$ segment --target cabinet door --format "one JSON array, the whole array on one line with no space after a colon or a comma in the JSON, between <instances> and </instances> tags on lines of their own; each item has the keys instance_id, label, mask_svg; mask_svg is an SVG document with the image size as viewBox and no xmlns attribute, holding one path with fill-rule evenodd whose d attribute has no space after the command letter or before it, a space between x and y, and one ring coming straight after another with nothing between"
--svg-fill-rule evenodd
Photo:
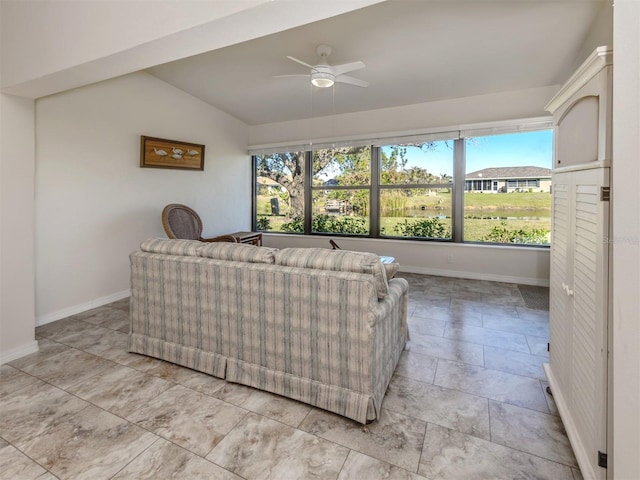
<instances>
[{"instance_id":1,"label":"cabinet door","mask_svg":"<svg viewBox=\"0 0 640 480\"><path fill-rule=\"evenodd\" d=\"M554 375L562 385L570 385L572 370L572 343L573 320L571 300L566 291L572 268L572 250L570 246L573 237L572 232L572 192L573 172L553 174L552 232L551 253L550 278L550 363L554 371ZM572 391L568 390L565 395L569 397ZM567 402L572 401L567 397Z\"/></svg>"},{"instance_id":2,"label":"cabinet door","mask_svg":"<svg viewBox=\"0 0 640 480\"><path fill-rule=\"evenodd\" d=\"M607 346L608 293L608 245L609 201L601 201L601 187L609 184L608 167L588 170L576 171L573 184L574 204L574 222L573 284L570 288L573 293L573 364L572 384L573 412L580 437L584 439L595 475L604 477L605 471L597 466L597 451L606 452Z\"/></svg>"},{"instance_id":3,"label":"cabinet door","mask_svg":"<svg viewBox=\"0 0 640 480\"><path fill-rule=\"evenodd\" d=\"M606 478L606 470L598 466L598 452L606 452L607 347L608 291L608 249L609 202L601 200L601 188L609 183L609 168L594 168L553 173L553 234L551 256L550 301L550 366L553 378L552 389L565 426L585 478Z\"/></svg>"}]
</instances>

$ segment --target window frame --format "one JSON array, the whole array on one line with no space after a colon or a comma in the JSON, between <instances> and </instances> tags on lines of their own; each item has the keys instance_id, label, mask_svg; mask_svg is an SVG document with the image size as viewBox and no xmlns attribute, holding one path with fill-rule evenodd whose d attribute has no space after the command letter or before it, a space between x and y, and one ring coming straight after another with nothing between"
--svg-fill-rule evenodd
<instances>
[{"instance_id":1,"label":"window frame","mask_svg":"<svg viewBox=\"0 0 640 480\"><path fill-rule=\"evenodd\" d=\"M376 153L377 183L377 193L376 195L378 204L376 212L377 238L405 240L451 242L454 237L454 201L455 175L452 175L452 182L444 183L427 183L405 184L384 184L380 181L382 172L380 160L380 150L386 146L401 146L403 143L395 142L378 145L375 148ZM390 235L384 235L380 233L380 225L382 216L380 209L380 196L383 190L416 189L446 189L447 187L451 192L451 238L445 238L409 237ZM452 172L455 167L455 143L456 139L447 139L429 140L433 142L443 142L452 141L454 150L451 157L452 167Z\"/></svg>"},{"instance_id":2,"label":"window frame","mask_svg":"<svg viewBox=\"0 0 640 480\"><path fill-rule=\"evenodd\" d=\"M371 145L354 145L354 147L361 146L369 149L370 180L368 185L313 185L314 176L313 169L313 156L315 151L320 150L326 150L330 148L314 148L306 152L309 158L309 164L304 166L310 174L305 179L305 195L309 189L309 197L305 196L305 234L318 235L351 236L358 238L377 238L372 236L372 214L373 210L371 204L374 179L373 165L378 162L373 160L373 155L374 147ZM328 191L334 190L338 191L347 190L369 190L369 235L348 234L327 232L312 232L313 212L313 192L316 191ZM306 219L308 218L308 231Z\"/></svg>"},{"instance_id":3,"label":"window frame","mask_svg":"<svg viewBox=\"0 0 640 480\"><path fill-rule=\"evenodd\" d=\"M554 136L552 121L547 117L514 122L502 122L496 126L481 125L458 131L456 137L452 139L451 130L443 129L440 135L436 133L426 134L428 138L423 141L453 141L453 177L451 182L434 184L381 184L380 150L383 146L398 145L405 143L420 143L420 136L392 137L377 139L369 142L358 140L351 142L342 141L341 145L358 146L367 145L370 149L370 185L313 185L313 151L333 147L328 144L285 146L280 147L277 152L304 151L305 172L304 185L304 232L291 232L265 231L265 233L322 236L337 236L373 239L388 239L405 241L447 242L452 243L529 248L551 248L548 244L532 244L500 243L463 240L464 226L464 195L467 190L466 169L466 142L468 138L495 135L524 133L528 131L551 130ZM413 189L415 188L451 189L451 238L447 239L380 235L380 195L382 191L393 189ZM365 235L323 232L312 232L313 204L313 192L320 190L366 190L369 189L369 234ZM255 232L257 224L257 156L263 154L258 147L251 151L252 173L252 185L251 226ZM496 190L495 181L490 181L490 190ZM271 153L275 152L274 147L270 146Z\"/></svg>"}]
</instances>

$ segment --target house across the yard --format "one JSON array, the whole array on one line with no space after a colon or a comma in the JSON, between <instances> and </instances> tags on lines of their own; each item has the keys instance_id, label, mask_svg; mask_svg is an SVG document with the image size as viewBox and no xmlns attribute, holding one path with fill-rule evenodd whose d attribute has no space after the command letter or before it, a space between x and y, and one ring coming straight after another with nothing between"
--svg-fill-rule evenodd
<instances>
[{"instance_id":1,"label":"house across the yard","mask_svg":"<svg viewBox=\"0 0 640 480\"><path fill-rule=\"evenodd\" d=\"M546 168L531 166L525 166L521 167L510 167L488 168L469 173L465 178L465 191L470 192L497 193L526 192L550 192L551 186L551 170Z\"/></svg>"},{"instance_id":2,"label":"house across the yard","mask_svg":"<svg viewBox=\"0 0 640 480\"><path fill-rule=\"evenodd\" d=\"M280 184L273 180L265 177L259 176L257 179L258 187L261 191L260 193L267 195L276 194L285 191L284 187Z\"/></svg>"}]
</instances>

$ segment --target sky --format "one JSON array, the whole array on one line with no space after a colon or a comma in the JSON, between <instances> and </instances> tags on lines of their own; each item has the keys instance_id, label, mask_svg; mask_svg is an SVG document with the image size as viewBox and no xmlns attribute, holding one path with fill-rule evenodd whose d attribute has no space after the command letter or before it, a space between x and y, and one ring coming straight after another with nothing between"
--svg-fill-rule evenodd
<instances>
[{"instance_id":1,"label":"sky","mask_svg":"<svg viewBox=\"0 0 640 480\"><path fill-rule=\"evenodd\" d=\"M553 130L542 130L522 133L486 136L467 139L466 152L466 169L467 173L491 167L532 166L552 168L553 144ZM435 150L423 151L418 148L408 148L407 153L408 162L406 167L418 166L426 168L428 172L438 175L446 173L449 175L453 175L453 141L444 142L436 142Z\"/></svg>"}]
</instances>

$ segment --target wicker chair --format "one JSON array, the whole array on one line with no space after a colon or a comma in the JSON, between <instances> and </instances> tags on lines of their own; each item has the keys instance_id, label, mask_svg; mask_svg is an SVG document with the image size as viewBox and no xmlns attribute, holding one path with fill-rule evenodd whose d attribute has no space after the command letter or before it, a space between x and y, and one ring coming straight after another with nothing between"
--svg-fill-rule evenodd
<instances>
[{"instance_id":1,"label":"wicker chair","mask_svg":"<svg viewBox=\"0 0 640 480\"><path fill-rule=\"evenodd\" d=\"M162 210L162 223L167 236L171 239L183 239L198 240L204 242L237 242L236 238L230 235L224 235L212 238L202 238L203 225L199 216L194 210L187 206L179 204L169 204Z\"/></svg>"}]
</instances>

